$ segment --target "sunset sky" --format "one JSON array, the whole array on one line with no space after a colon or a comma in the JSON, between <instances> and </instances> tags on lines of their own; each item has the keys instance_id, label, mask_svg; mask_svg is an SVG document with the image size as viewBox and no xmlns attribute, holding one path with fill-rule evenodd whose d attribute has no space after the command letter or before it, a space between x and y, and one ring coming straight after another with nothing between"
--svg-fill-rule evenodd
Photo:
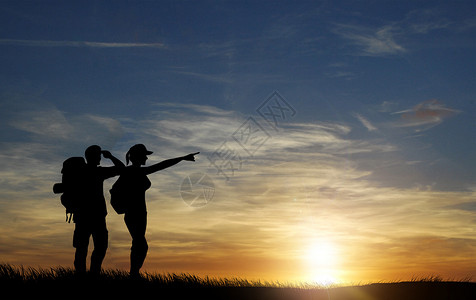
<instances>
[{"instance_id":1,"label":"sunset sky","mask_svg":"<svg viewBox=\"0 0 476 300\"><path fill-rule=\"evenodd\" d=\"M410 279L416 276L438 275L450 280L476 276L476 1L373 1L0 1L0 262L34 267L73 266L74 249L72 245L73 224L65 223L65 211L51 187L61 180L62 161L71 156L82 156L87 146L97 144L125 162L125 154L131 145L143 142L152 152L148 164L198 151L197 162L186 162L149 176L153 187L147 192L149 253L142 271L188 273L202 276L326 283L356 283ZM108 190L116 179L109 179L103 184L108 210L109 247L103 267L128 270L131 239L121 216L110 207ZM189 180L207 179L190 188ZM112 165L105 158L101 165Z\"/></svg>"}]
</instances>

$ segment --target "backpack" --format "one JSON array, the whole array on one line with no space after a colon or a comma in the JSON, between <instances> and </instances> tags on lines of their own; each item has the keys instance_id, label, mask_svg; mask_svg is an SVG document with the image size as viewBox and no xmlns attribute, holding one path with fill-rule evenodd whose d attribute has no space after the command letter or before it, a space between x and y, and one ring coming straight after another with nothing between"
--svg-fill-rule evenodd
<instances>
[{"instance_id":1,"label":"backpack","mask_svg":"<svg viewBox=\"0 0 476 300\"><path fill-rule=\"evenodd\" d=\"M123 176L119 176L119 177L110 190L111 197L110 200L111 205L118 215L119 214L123 214L126 212L127 208L128 207L127 202L129 198L129 194L127 189L125 180Z\"/></svg>"},{"instance_id":2,"label":"backpack","mask_svg":"<svg viewBox=\"0 0 476 300\"><path fill-rule=\"evenodd\" d=\"M133 208L134 204L133 200L135 196L138 193L144 192L151 187L151 183L147 176L134 168L130 167L126 167L121 174L110 190L111 198L110 203L114 210L119 214L124 214L128 210Z\"/></svg>"},{"instance_id":3,"label":"backpack","mask_svg":"<svg viewBox=\"0 0 476 300\"><path fill-rule=\"evenodd\" d=\"M61 171L62 175L62 182L54 184L53 189L54 194L62 194L60 198L61 204L65 207L66 211L66 220L69 224L73 215L73 214L77 212L81 198L82 190L83 190L84 172L86 165L86 163L83 157L70 157L63 162L63 167Z\"/></svg>"}]
</instances>

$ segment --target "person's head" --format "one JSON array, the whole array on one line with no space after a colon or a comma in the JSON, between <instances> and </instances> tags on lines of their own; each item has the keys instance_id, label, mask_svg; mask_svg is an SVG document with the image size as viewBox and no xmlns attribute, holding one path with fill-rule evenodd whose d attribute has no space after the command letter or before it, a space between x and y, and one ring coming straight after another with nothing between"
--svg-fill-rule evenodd
<instances>
[{"instance_id":1,"label":"person's head","mask_svg":"<svg viewBox=\"0 0 476 300\"><path fill-rule=\"evenodd\" d=\"M145 165L147 159L147 155L154 153L146 149L145 145L141 144L136 144L130 148L126 155L126 163L129 164L129 160L134 165Z\"/></svg>"},{"instance_id":2,"label":"person's head","mask_svg":"<svg viewBox=\"0 0 476 300\"><path fill-rule=\"evenodd\" d=\"M97 145L91 145L93 146L89 146L85 151L85 157L88 165L91 165L96 166L100 164L101 156L101 147Z\"/></svg>"}]
</instances>

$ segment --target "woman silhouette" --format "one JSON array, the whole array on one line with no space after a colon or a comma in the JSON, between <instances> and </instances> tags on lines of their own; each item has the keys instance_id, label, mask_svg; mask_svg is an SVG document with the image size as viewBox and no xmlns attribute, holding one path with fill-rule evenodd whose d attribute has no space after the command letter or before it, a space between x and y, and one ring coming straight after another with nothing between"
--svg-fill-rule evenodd
<instances>
[{"instance_id":1,"label":"woman silhouette","mask_svg":"<svg viewBox=\"0 0 476 300\"><path fill-rule=\"evenodd\" d=\"M126 160L127 166L131 161L132 165L124 168L121 174L123 184L127 186L128 191L127 196L130 200L125 211L124 220L132 238L132 244L130 256L130 272L131 276L139 276L139 271L142 266L147 254L148 246L145 236L147 223L147 213L145 199L145 191L150 188L151 183L146 175L171 167L183 160L190 161L195 161L195 155L200 154L198 152L181 157L166 160L147 167L141 167L146 164L147 156L153 153L147 150L143 144L136 144L130 148L126 155Z\"/></svg>"}]
</instances>

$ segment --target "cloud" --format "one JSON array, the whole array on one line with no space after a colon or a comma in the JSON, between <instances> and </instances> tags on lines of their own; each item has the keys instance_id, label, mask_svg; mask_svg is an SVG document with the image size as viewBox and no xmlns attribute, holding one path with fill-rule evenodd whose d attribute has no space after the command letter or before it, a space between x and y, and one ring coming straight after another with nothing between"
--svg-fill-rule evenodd
<instances>
[{"instance_id":1,"label":"cloud","mask_svg":"<svg viewBox=\"0 0 476 300\"><path fill-rule=\"evenodd\" d=\"M357 118L368 131L377 131L378 129L367 119L361 115L357 113L352 114Z\"/></svg>"},{"instance_id":2,"label":"cloud","mask_svg":"<svg viewBox=\"0 0 476 300\"><path fill-rule=\"evenodd\" d=\"M442 17L436 10L427 9L423 10L414 10L408 13L405 18L402 22L402 26L406 27L408 31L413 33L420 34L426 34L433 30L444 29L449 27L453 23L446 18Z\"/></svg>"},{"instance_id":3,"label":"cloud","mask_svg":"<svg viewBox=\"0 0 476 300\"><path fill-rule=\"evenodd\" d=\"M103 42L79 41L63 41L41 40L32 40L10 39L0 39L0 45L26 46L31 47L78 47L101 48L159 48L163 49L167 47L161 43L125 43Z\"/></svg>"},{"instance_id":4,"label":"cloud","mask_svg":"<svg viewBox=\"0 0 476 300\"><path fill-rule=\"evenodd\" d=\"M60 139L66 139L72 135L73 128L66 119L64 115L58 109L50 108L52 109L39 110L26 110L15 113L15 115L10 122L9 125L15 128L37 135Z\"/></svg>"},{"instance_id":5,"label":"cloud","mask_svg":"<svg viewBox=\"0 0 476 300\"><path fill-rule=\"evenodd\" d=\"M472 212L476 212L476 201L470 201L472 202L467 202L461 203L454 205L449 206L448 208L455 209L459 209L468 211Z\"/></svg>"},{"instance_id":6,"label":"cloud","mask_svg":"<svg viewBox=\"0 0 476 300\"><path fill-rule=\"evenodd\" d=\"M141 141L154 147L161 153L171 153L184 152L179 148L201 151L203 156L210 156L221 146L226 142L229 149L234 151L244 158L249 157L251 152L253 160L258 160L273 156L291 159L291 155L318 153L330 155L343 155L353 153L366 153L395 151L395 147L386 143L381 143L376 141L352 140L345 137L352 129L348 126L333 122L293 123L283 124L279 132L267 127L267 122L258 116L253 116L256 123L261 124L258 132L253 133L257 137L267 137L266 141L258 145L252 145L250 141L255 136L248 136L249 132L242 132L238 130L245 128L249 117L237 113L207 106L197 105L188 105L168 103L156 105L167 108L167 114L161 110L154 112L145 120L123 124L126 131L135 133L137 142ZM369 130L374 130L373 125L368 122Z\"/></svg>"},{"instance_id":7,"label":"cloud","mask_svg":"<svg viewBox=\"0 0 476 300\"><path fill-rule=\"evenodd\" d=\"M184 71L171 71L172 73L189 76L197 78L206 81L222 83L233 83L233 81L230 77L229 75L223 75L225 74L219 75L213 75L201 73Z\"/></svg>"},{"instance_id":8,"label":"cloud","mask_svg":"<svg viewBox=\"0 0 476 300\"><path fill-rule=\"evenodd\" d=\"M123 127L118 120L108 117L92 114L73 115L73 116L66 115L55 107L50 105L37 105L30 109L25 109L11 113L5 125L30 135L20 134L15 135L29 142L41 143L43 145L51 145L55 150L57 154L68 155L81 155L86 147L93 144L97 144L106 149L112 150L124 133Z\"/></svg>"},{"instance_id":9,"label":"cloud","mask_svg":"<svg viewBox=\"0 0 476 300\"><path fill-rule=\"evenodd\" d=\"M400 114L400 120L393 125L396 127L407 127L414 128L416 132L419 132L427 130L441 123L445 119L454 116L460 112L459 110L448 108L442 103L435 99L431 99L418 104L412 108L401 111L395 112L393 114Z\"/></svg>"},{"instance_id":10,"label":"cloud","mask_svg":"<svg viewBox=\"0 0 476 300\"><path fill-rule=\"evenodd\" d=\"M446 18L441 16L439 12L435 10L415 10L408 13L403 19L391 22L377 27L343 24L336 24L332 31L348 41L351 44L359 48L361 50L356 54L364 56L385 56L403 54L410 50L398 40L399 37L407 39L413 37L420 39L422 35L429 34L433 31L450 28L455 22L450 21Z\"/></svg>"},{"instance_id":11,"label":"cloud","mask_svg":"<svg viewBox=\"0 0 476 300\"><path fill-rule=\"evenodd\" d=\"M389 101L384 101L375 109L380 112L391 112L395 111L395 109L398 105L398 103L397 102Z\"/></svg>"},{"instance_id":12,"label":"cloud","mask_svg":"<svg viewBox=\"0 0 476 300\"><path fill-rule=\"evenodd\" d=\"M360 26L355 26L340 24L338 24L333 31L361 49L360 55L369 56L379 56L392 55L404 53L407 51L404 47L395 41L395 36L398 32L398 28L389 25L381 27L377 29L373 29Z\"/></svg>"},{"instance_id":13,"label":"cloud","mask_svg":"<svg viewBox=\"0 0 476 300\"><path fill-rule=\"evenodd\" d=\"M191 110L201 114L209 115L214 116L229 116L236 115L236 113L232 111L229 111L221 109L217 107L206 105L202 105L177 103L155 103L154 105L158 107L170 109L183 110L181 109L187 110Z\"/></svg>"},{"instance_id":14,"label":"cloud","mask_svg":"<svg viewBox=\"0 0 476 300\"><path fill-rule=\"evenodd\" d=\"M359 77L355 73L347 71L339 71L335 70L335 71L326 72L325 75L330 78L335 78L352 79Z\"/></svg>"}]
</instances>

